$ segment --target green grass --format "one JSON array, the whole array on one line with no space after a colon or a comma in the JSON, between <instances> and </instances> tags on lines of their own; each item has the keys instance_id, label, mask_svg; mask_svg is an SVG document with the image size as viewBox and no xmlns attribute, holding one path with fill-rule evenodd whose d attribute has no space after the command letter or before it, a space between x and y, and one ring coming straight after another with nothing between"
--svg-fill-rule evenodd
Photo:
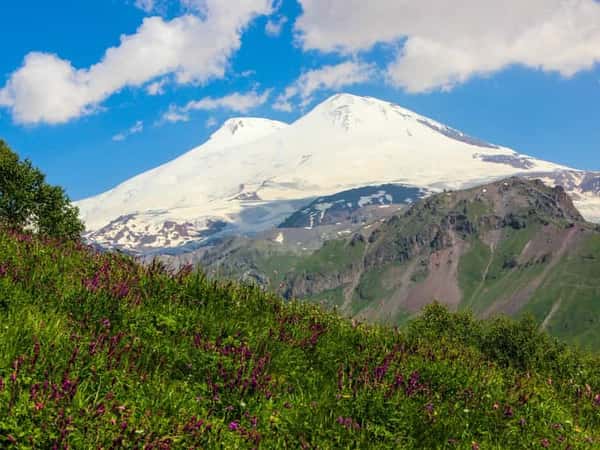
<instances>
[{"instance_id":1,"label":"green grass","mask_svg":"<svg viewBox=\"0 0 600 450\"><path fill-rule=\"evenodd\" d=\"M354 315L367 308L385 300L393 293L394 289L391 287L386 287L383 282L386 273L390 267L388 266L384 266L367 271L362 273L360 281L354 293L352 306Z\"/></svg>"},{"instance_id":2,"label":"green grass","mask_svg":"<svg viewBox=\"0 0 600 450\"><path fill-rule=\"evenodd\" d=\"M484 283L485 270L491 258L491 251L489 247L478 238L473 238L469 244L470 246L468 252L464 254L459 263L459 282L463 295L463 302L461 306L466 307L471 307L474 300L474 296L479 293L483 281Z\"/></svg>"},{"instance_id":3,"label":"green grass","mask_svg":"<svg viewBox=\"0 0 600 450\"><path fill-rule=\"evenodd\" d=\"M526 267L511 267L509 263L516 260L523 250L525 246L539 230L538 226L533 225L524 229L516 230L504 227L499 246L492 253L489 247L478 239L472 239L469 250L461 259L459 266L459 284L463 293L463 300L461 304L461 309L470 309L479 314L483 313L494 303L517 292L522 289L544 270L544 266L540 264ZM489 269L484 280L485 268Z\"/></svg>"},{"instance_id":4,"label":"green grass","mask_svg":"<svg viewBox=\"0 0 600 450\"><path fill-rule=\"evenodd\" d=\"M493 214L493 209L490 204L482 199L476 199L468 203L467 216L472 223L477 223L480 218L487 215Z\"/></svg>"},{"instance_id":5,"label":"green grass","mask_svg":"<svg viewBox=\"0 0 600 450\"><path fill-rule=\"evenodd\" d=\"M79 245L43 241L26 235L0 232L0 449L96 448L167 449L194 448L263 448L538 449L547 443L552 448L598 448L600 441L600 360L594 355L580 353L539 332L533 321L479 321L464 313L453 314L434 304L402 331L384 326L357 325L310 303L285 302L254 287L212 280L188 269L173 274L156 264L146 268L121 255L96 253ZM329 255L335 256L339 249L331 248Z\"/></svg>"},{"instance_id":6,"label":"green grass","mask_svg":"<svg viewBox=\"0 0 600 450\"><path fill-rule=\"evenodd\" d=\"M525 310L530 312L541 322L547 318L556 303L557 308L549 320L547 329L553 334L562 338L570 340L584 347L596 348L600 342L600 235L593 235L580 244L578 249L559 263L548 276L545 282L535 294Z\"/></svg>"},{"instance_id":7,"label":"green grass","mask_svg":"<svg viewBox=\"0 0 600 450\"><path fill-rule=\"evenodd\" d=\"M298 261L295 267L295 271L311 273L338 271L349 266L353 263L359 261L363 254L364 250L364 243L359 241L352 245L346 240L333 240L325 242L322 248Z\"/></svg>"},{"instance_id":8,"label":"green grass","mask_svg":"<svg viewBox=\"0 0 600 450\"><path fill-rule=\"evenodd\" d=\"M321 248L315 251L303 253L294 252L279 249L278 247L267 244L255 247L241 249L232 259L236 264L226 264L217 275L231 279L239 279L241 273L248 269L253 268L268 278L273 291L277 291L278 286L288 277L297 274L309 274L338 272L347 269L354 263L359 262L364 252L365 243L357 242L352 245L346 240L333 240L325 242Z\"/></svg>"},{"instance_id":9,"label":"green grass","mask_svg":"<svg viewBox=\"0 0 600 450\"><path fill-rule=\"evenodd\" d=\"M340 307L344 304L345 300L344 291L345 286L340 286L340 287L330 290L325 291L313 296L307 297L302 300L321 304L329 308L336 307Z\"/></svg>"}]
</instances>

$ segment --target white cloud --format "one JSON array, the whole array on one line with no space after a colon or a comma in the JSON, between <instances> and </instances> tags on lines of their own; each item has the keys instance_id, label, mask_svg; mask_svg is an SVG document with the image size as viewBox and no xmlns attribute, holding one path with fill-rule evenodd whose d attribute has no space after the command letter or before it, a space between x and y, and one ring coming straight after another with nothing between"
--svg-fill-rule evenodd
<instances>
[{"instance_id":1,"label":"white cloud","mask_svg":"<svg viewBox=\"0 0 600 450\"><path fill-rule=\"evenodd\" d=\"M0 105L10 108L14 121L25 124L50 123L63 123L94 111L103 100L126 87L139 87L156 78L169 74L173 75L174 82L181 84L194 83L200 84L224 76L230 57L240 48L242 31L255 16L271 12L272 0L240 0L235 2L224 2L220 0L202 0L201 15L186 15L167 21L160 17L147 17L135 34L121 37L120 45L107 50L102 60L88 68L79 69L57 55L35 52L28 54L22 67L14 72L0 92Z\"/></svg>"},{"instance_id":2,"label":"white cloud","mask_svg":"<svg viewBox=\"0 0 600 450\"><path fill-rule=\"evenodd\" d=\"M269 89L261 94L255 91L251 91L244 94L237 92L221 97L207 97L200 100L194 100L188 103L184 106L179 106L171 105L168 111L163 115L162 120L166 122L188 122L190 111L213 111L217 109L223 109L236 112L246 113L266 103L272 91Z\"/></svg>"},{"instance_id":3,"label":"white cloud","mask_svg":"<svg viewBox=\"0 0 600 450\"><path fill-rule=\"evenodd\" d=\"M269 19L265 26L265 31L268 36L275 37L279 36L281 34L283 27L288 21L287 17L282 16L277 19Z\"/></svg>"},{"instance_id":4,"label":"white cloud","mask_svg":"<svg viewBox=\"0 0 600 450\"><path fill-rule=\"evenodd\" d=\"M187 122L190 120L189 115L185 112L180 112L178 108L174 105L170 105L170 106L167 112L163 114L162 119L156 124L160 124L166 122L172 123L183 122Z\"/></svg>"},{"instance_id":5,"label":"white cloud","mask_svg":"<svg viewBox=\"0 0 600 450\"><path fill-rule=\"evenodd\" d=\"M112 137L112 140L117 142L122 141L128 138L129 136L140 133L144 130L144 125L143 121L139 120L131 127L127 130L116 135Z\"/></svg>"},{"instance_id":6,"label":"white cloud","mask_svg":"<svg viewBox=\"0 0 600 450\"><path fill-rule=\"evenodd\" d=\"M192 101L183 106L170 105L169 110L162 116L162 122L169 122L173 123L177 122L190 121L189 113L196 110L211 111L219 109L242 113L246 113L266 103L271 93L271 89L260 94L254 90L247 93L235 93L216 98L212 97L207 97L200 100Z\"/></svg>"},{"instance_id":7,"label":"white cloud","mask_svg":"<svg viewBox=\"0 0 600 450\"><path fill-rule=\"evenodd\" d=\"M595 0L509 0L502 2L495 0L457 0L449 3L436 0L299 0L303 8L303 14L295 25L299 41L304 49L350 54L371 49L376 43L391 43L399 47L397 58L387 69L388 80L410 92L424 92L437 89L448 89L473 77L491 74L512 65L521 65L534 69L558 73L565 77L569 77L583 70L590 69L600 61L600 3Z\"/></svg>"},{"instance_id":8,"label":"white cloud","mask_svg":"<svg viewBox=\"0 0 600 450\"><path fill-rule=\"evenodd\" d=\"M268 90L260 94L255 91L242 94L240 93L234 93L220 98L207 97L197 101L189 102L183 109L184 111L201 110L210 111L208 110L224 109L236 112L246 113L255 108L264 104L269 98L271 91Z\"/></svg>"},{"instance_id":9,"label":"white cloud","mask_svg":"<svg viewBox=\"0 0 600 450\"><path fill-rule=\"evenodd\" d=\"M166 89L164 89L168 81L166 78L150 83L147 87L146 85L146 91L148 94L153 96L160 95L164 94L165 90Z\"/></svg>"},{"instance_id":10,"label":"white cloud","mask_svg":"<svg viewBox=\"0 0 600 450\"><path fill-rule=\"evenodd\" d=\"M134 4L138 8L146 12L146 13L150 13L154 11L156 5L154 0L136 0Z\"/></svg>"},{"instance_id":11,"label":"white cloud","mask_svg":"<svg viewBox=\"0 0 600 450\"><path fill-rule=\"evenodd\" d=\"M318 69L312 70L304 73L278 97L273 107L277 110L290 112L293 108L291 101L294 98L299 98L302 107L307 106L312 100L312 95L316 92L322 90L338 90L348 86L359 84L367 81L373 77L375 73L375 66L362 62L352 61L348 61L335 65L324 66Z\"/></svg>"},{"instance_id":12,"label":"white cloud","mask_svg":"<svg viewBox=\"0 0 600 450\"><path fill-rule=\"evenodd\" d=\"M218 123L217 119L214 117L210 117L206 120L205 125L207 129L215 127Z\"/></svg>"}]
</instances>

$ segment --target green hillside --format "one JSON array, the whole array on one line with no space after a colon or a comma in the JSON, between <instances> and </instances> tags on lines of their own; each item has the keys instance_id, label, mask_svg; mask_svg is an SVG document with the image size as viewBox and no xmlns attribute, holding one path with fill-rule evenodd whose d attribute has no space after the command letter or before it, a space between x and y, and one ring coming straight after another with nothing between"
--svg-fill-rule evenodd
<instances>
[{"instance_id":1,"label":"green hillside","mask_svg":"<svg viewBox=\"0 0 600 450\"><path fill-rule=\"evenodd\" d=\"M382 222L367 225L351 238L329 241L320 249L309 254L292 253L272 242L249 241L215 263L200 259L200 264L209 272L236 279L241 273L250 272L262 286L288 298L300 298L337 309L348 317L400 326L435 300L455 311L471 311L480 318L508 315L518 318L531 313L541 328L566 341L591 349L600 350L600 231L597 225L585 222L563 189L546 187L542 182L512 178L472 189L441 193L415 203L411 208ZM212 254L219 253L218 245Z\"/></svg>"},{"instance_id":2,"label":"green hillside","mask_svg":"<svg viewBox=\"0 0 600 450\"><path fill-rule=\"evenodd\" d=\"M142 266L122 255L97 253L77 244L66 244L3 231L0 241L0 448L37 449L133 448L146 449L213 448L446 448L450 449L597 448L600 444L600 359L577 352L538 332L533 321L512 322L502 319L481 323L465 313L451 313L435 304L402 332L392 328L354 323L308 303L286 302L252 287L210 280L186 268L173 274L158 265ZM319 261L311 261L305 268L317 269ZM546 298L538 299L542 310Z\"/></svg>"}]
</instances>

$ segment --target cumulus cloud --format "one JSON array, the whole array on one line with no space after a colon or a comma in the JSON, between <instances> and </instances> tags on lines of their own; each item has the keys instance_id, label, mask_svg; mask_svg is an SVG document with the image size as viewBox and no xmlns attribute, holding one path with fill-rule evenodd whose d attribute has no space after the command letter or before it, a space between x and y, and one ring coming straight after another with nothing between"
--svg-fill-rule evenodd
<instances>
[{"instance_id":1,"label":"cumulus cloud","mask_svg":"<svg viewBox=\"0 0 600 450\"><path fill-rule=\"evenodd\" d=\"M215 127L218 123L217 119L214 117L210 117L206 120L205 125L207 129L209 129Z\"/></svg>"},{"instance_id":2,"label":"cumulus cloud","mask_svg":"<svg viewBox=\"0 0 600 450\"><path fill-rule=\"evenodd\" d=\"M318 69L311 70L304 73L293 83L285 89L284 93L278 97L273 107L274 109L282 111L292 111L293 108L291 100L295 98L299 99L302 107L306 106L312 101L312 97L315 92L322 90L337 90L368 81L375 73L375 66L363 62L353 61L347 61L339 64L324 66Z\"/></svg>"},{"instance_id":3,"label":"cumulus cloud","mask_svg":"<svg viewBox=\"0 0 600 450\"><path fill-rule=\"evenodd\" d=\"M241 113L246 113L266 103L271 93L271 89L260 94L254 90L247 93L234 93L221 97L208 97L198 100L188 102L186 105L179 107L172 104L169 109L163 116L163 121L173 123L175 122L188 121L190 112L199 110L206 111L211 111L221 109Z\"/></svg>"},{"instance_id":4,"label":"cumulus cloud","mask_svg":"<svg viewBox=\"0 0 600 450\"><path fill-rule=\"evenodd\" d=\"M502 2L494 0L457 0L449 3L436 0L330 0L299 0L304 12L295 24L298 39L304 49L351 54L371 49L376 43L390 43L399 47L396 59L385 69L390 82L410 92L425 92L437 89L449 89L476 76L491 74L512 65L520 65L569 77L583 70L590 69L600 61L600 3L595 0L509 0Z\"/></svg>"},{"instance_id":5,"label":"cumulus cloud","mask_svg":"<svg viewBox=\"0 0 600 450\"><path fill-rule=\"evenodd\" d=\"M185 111L200 110L210 110L223 109L232 111L245 113L262 105L267 101L271 91L268 90L260 94L255 91L242 94L243 93L235 93L222 97L217 98L209 97L196 101L189 102L184 108Z\"/></svg>"},{"instance_id":6,"label":"cumulus cloud","mask_svg":"<svg viewBox=\"0 0 600 450\"><path fill-rule=\"evenodd\" d=\"M142 10L147 13L150 13L154 11L156 5L154 0L136 0L134 4L136 7Z\"/></svg>"},{"instance_id":7,"label":"cumulus cloud","mask_svg":"<svg viewBox=\"0 0 600 450\"><path fill-rule=\"evenodd\" d=\"M121 44L106 51L101 61L87 68L76 68L68 61L53 54L33 52L26 56L23 65L10 76L5 86L0 89L0 105L9 108L15 121L23 124L62 123L95 111L100 103L113 94L127 87L139 87L154 79L171 73L175 83L182 84L195 83L199 84L224 76L230 57L240 48L242 31L258 15L271 13L272 0L239 0L234 3L217 0L202 0L200 14L187 14L168 21L160 17L149 17L145 19L135 34L121 37Z\"/></svg>"},{"instance_id":8,"label":"cumulus cloud","mask_svg":"<svg viewBox=\"0 0 600 450\"><path fill-rule=\"evenodd\" d=\"M137 134L142 132L144 128L144 124L143 121L139 120L131 127L127 130L116 135L112 137L112 140L118 142L123 141L132 135Z\"/></svg>"},{"instance_id":9,"label":"cumulus cloud","mask_svg":"<svg viewBox=\"0 0 600 450\"><path fill-rule=\"evenodd\" d=\"M165 90L165 87L167 83L167 79L162 79L151 83L147 86L146 87L146 91L148 94L153 96L160 95L164 94Z\"/></svg>"},{"instance_id":10,"label":"cumulus cloud","mask_svg":"<svg viewBox=\"0 0 600 450\"><path fill-rule=\"evenodd\" d=\"M157 124L161 125L161 122L177 123L180 122L187 122L190 120L188 112L182 112L174 105L170 105L170 106L167 112L163 114L161 121L158 121Z\"/></svg>"},{"instance_id":11,"label":"cumulus cloud","mask_svg":"<svg viewBox=\"0 0 600 450\"><path fill-rule=\"evenodd\" d=\"M281 34L283 27L288 21L287 17L282 16L276 19L269 19L265 26L265 31L268 36L275 37L279 36Z\"/></svg>"}]
</instances>

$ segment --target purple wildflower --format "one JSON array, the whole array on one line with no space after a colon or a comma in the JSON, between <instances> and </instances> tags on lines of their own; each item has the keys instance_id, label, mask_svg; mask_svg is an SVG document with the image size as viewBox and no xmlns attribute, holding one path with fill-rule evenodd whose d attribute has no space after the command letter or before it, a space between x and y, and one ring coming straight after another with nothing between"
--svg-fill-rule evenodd
<instances>
[{"instance_id":1,"label":"purple wildflower","mask_svg":"<svg viewBox=\"0 0 600 450\"><path fill-rule=\"evenodd\" d=\"M519 422L519 424L522 428L523 427L526 425L526 421L525 418L522 417Z\"/></svg>"}]
</instances>

